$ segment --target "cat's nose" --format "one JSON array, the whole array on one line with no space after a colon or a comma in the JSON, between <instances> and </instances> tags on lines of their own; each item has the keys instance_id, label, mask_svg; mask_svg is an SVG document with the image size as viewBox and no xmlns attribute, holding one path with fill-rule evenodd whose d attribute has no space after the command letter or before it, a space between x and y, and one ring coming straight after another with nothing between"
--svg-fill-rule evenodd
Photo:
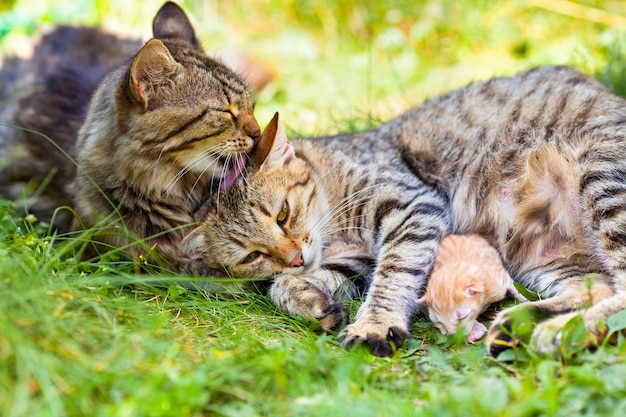
<instances>
[{"instance_id":1,"label":"cat's nose","mask_svg":"<svg viewBox=\"0 0 626 417\"><path fill-rule=\"evenodd\" d=\"M242 127L245 133L256 143L260 137L261 131L257 121L252 115L242 121Z\"/></svg>"},{"instance_id":2,"label":"cat's nose","mask_svg":"<svg viewBox=\"0 0 626 417\"><path fill-rule=\"evenodd\" d=\"M304 263L302 256L302 252L301 251L297 251L297 252L292 259L289 264L290 267L299 267L303 265Z\"/></svg>"}]
</instances>

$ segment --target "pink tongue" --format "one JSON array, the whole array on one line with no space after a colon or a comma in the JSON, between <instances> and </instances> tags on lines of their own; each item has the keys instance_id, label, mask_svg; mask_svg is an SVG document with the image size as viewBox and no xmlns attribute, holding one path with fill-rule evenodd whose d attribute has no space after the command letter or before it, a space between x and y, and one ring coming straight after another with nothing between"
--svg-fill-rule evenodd
<instances>
[{"instance_id":1,"label":"pink tongue","mask_svg":"<svg viewBox=\"0 0 626 417\"><path fill-rule=\"evenodd\" d=\"M236 160L235 166L228 174L226 178L224 178L220 185L220 189L224 190L230 188L237 179L243 170L245 165L244 158L242 155L237 155Z\"/></svg>"}]
</instances>

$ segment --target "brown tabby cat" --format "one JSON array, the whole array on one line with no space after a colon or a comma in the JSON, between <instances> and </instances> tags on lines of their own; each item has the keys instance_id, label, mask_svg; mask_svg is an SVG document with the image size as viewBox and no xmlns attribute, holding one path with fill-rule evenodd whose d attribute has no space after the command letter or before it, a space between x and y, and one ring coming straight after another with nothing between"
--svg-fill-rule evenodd
<instances>
[{"instance_id":1,"label":"brown tabby cat","mask_svg":"<svg viewBox=\"0 0 626 417\"><path fill-rule=\"evenodd\" d=\"M293 142L294 153L281 134L258 171L226 192L214 197L204 223L184 241L186 253L215 268L225 268L237 277L275 276L270 296L284 311L321 319L328 330L340 326L346 314L336 302L355 293L350 277L361 276L354 283L365 283L369 291L353 323L345 328L345 343L367 342L375 354L388 355L408 337L408 323L420 293L424 292L439 240L447 233L479 233L500 251L505 267L518 282L541 295L542 300L520 304L499 314L488 335L488 350L495 356L521 339L541 353L556 352L564 325L574 314L581 314L589 331L603 333L607 327L598 327L607 316L626 307L626 102L593 79L566 67L543 67L513 76L479 82L430 100L374 130L336 137ZM528 334L518 334L517 322L530 321L536 324ZM333 251L331 258L324 254L325 246ZM343 257L340 247L348 247Z\"/></svg>"},{"instance_id":2,"label":"brown tabby cat","mask_svg":"<svg viewBox=\"0 0 626 417\"><path fill-rule=\"evenodd\" d=\"M493 303L504 299L507 293L519 301L527 300L516 290L512 279L504 267L497 250L479 235L472 235L448 235L439 243L432 272L424 296L418 300L418 304L427 305L430 320L444 334L453 334L462 328L465 333L467 342L474 342L482 338L488 329L476 319Z\"/></svg>"},{"instance_id":3,"label":"brown tabby cat","mask_svg":"<svg viewBox=\"0 0 626 417\"><path fill-rule=\"evenodd\" d=\"M105 247L123 248L134 258L153 251L160 258L175 266L179 259L180 241L195 212L214 189L230 187L244 169L246 152L250 150L261 132L253 114L253 98L249 85L231 70L205 54L186 15L176 4L168 2L158 12L153 22L154 37L133 57L112 59L112 49L122 42L110 36L99 40L100 32L95 30L74 31L79 37L63 47L86 50L90 41L94 41L92 48L103 43L110 48L103 51L91 50L89 61L99 70L93 74L81 66L84 60L72 62L75 66L65 67L52 61L52 74L43 73L44 90L25 97L16 118L17 122L31 129L47 133L78 160L78 172L59 154L54 152L53 165L63 171L54 177L55 185L45 190L51 195L50 201L33 208L44 213L61 204L69 204L67 196L72 196L79 227L94 228L96 237ZM36 154L36 145L30 144L28 156L20 161L51 161L45 154ZM19 167L8 167L20 177L29 182L32 169L20 174ZM28 133L29 143L46 143L40 136ZM101 80L110 65L120 65ZM100 83L86 111L88 100L98 82ZM115 52L123 57L130 45ZM37 180L48 174L39 168ZM15 192L6 194L15 198ZM53 195L56 189L61 196ZM102 60L108 64L100 67ZM56 41L49 37L48 43Z\"/></svg>"}]
</instances>

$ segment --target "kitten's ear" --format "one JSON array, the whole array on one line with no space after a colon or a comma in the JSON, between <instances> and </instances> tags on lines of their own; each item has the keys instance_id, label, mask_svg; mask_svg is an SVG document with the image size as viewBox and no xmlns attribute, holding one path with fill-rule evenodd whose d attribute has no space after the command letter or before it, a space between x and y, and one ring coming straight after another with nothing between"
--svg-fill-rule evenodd
<instances>
[{"instance_id":1,"label":"kitten's ear","mask_svg":"<svg viewBox=\"0 0 626 417\"><path fill-rule=\"evenodd\" d=\"M143 103L146 109L158 107L157 93L159 89L154 87L160 85L167 79L170 78L180 71L181 65L173 59L169 51L161 41L157 39L151 39L146 44L138 53L133 60L130 69L130 85L132 93L138 102Z\"/></svg>"},{"instance_id":2,"label":"kitten's ear","mask_svg":"<svg viewBox=\"0 0 626 417\"><path fill-rule=\"evenodd\" d=\"M424 296L423 296L417 300L417 304L419 305L423 305L427 304L427 299L425 294Z\"/></svg>"},{"instance_id":3,"label":"kitten's ear","mask_svg":"<svg viewBox=\"0 0 626 417\"><path fill-rule=\"evenodd\" d=\"M467 295L472 296L479 294L483 292L483 289L478 286L474 284L472 284L467 287L466 287L465 291Z\"/></svg>"},{"instance_id":4,"label":"kitten's ear","mask_svg":"<svg viewBox=\"0 0 626 417\"><path fill-rule=\"evenodd\" d=\"M201 46L197 39L195 32L188 18L182 9L176 4L172 2L166 2L157 13L153 21L153 33L154 37L159 39L177 41L186 43L191 47L195 49L202 50Z\"/></svg>"},{"instance_id":5,"label":"kitten's ear","mask_svg":"<svg viewBox=\"0 0 626 417\"><path fill-rule=\"evenodd\" d=\"M188 235L183 238L182 245L183 252L190 260L197 260L202 258L204 254L204 249L206 245L205 239L203 231L203 226L200 226L195 229L191 231Z\"/></svg>"},{"instance_id":6,"label":"kitten's ear","mask_svg":"<svg viewBox=\"0 0 626 417\"><path fill-rule=\"evenodd\" d=\"M254 166L258 167L259 171L264 170L270 170L281 167L288 164L293 158L295 154L294 150L287 138L284 128L278 121L279 117L278 113L277 112L264 130L259 140L250 155L250 159Z\"/></svg>"}]
</instances>

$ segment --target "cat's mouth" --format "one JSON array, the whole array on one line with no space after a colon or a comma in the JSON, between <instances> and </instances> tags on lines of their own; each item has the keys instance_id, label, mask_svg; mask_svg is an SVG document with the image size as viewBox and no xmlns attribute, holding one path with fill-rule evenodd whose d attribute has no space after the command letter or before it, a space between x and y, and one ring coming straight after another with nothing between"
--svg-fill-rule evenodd
<instances>
[{"instance_id":1,"label":"cat's mouth","mask_svg":"<svg viewBox=\"0 0 626 417\"><path fill-rule=\"evenodd\" d=\"M226 175L220 183L220 189L225 190L231 187L241 174L243 172L245 165L245 159L242 154L238 154L234 157L230 157L220 158L220 162L224 165L224 168L228 170Z\"/></svg>"}]
</instances>

